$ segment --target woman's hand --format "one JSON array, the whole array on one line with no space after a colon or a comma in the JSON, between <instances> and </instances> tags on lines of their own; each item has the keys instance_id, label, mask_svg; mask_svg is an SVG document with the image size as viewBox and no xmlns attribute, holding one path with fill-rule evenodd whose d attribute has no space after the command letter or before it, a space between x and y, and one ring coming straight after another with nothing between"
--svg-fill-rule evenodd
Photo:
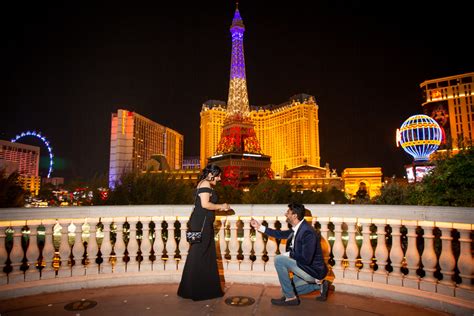
<instances>
[{"instance_id":1,"label":"woman's hand","mask_svg":"<svg viewBox=\"0 0 474 316\"><path fill-rule=\"evenodd\" d=\"M250 222L251 226L255 229L257 230L259 229L261 225L258 221L253 218L252 218Z\"/></svg>"},{"instance_id":2,"label":"woman's hand","mask_svg":"<svg viewBox=\"0 0 474 316\"><path fill-rule=\"evenodd\" d=\"M230 209L230 205L226 203L223 203L221 206L220 210L226 211L226 210Z\"/></svg>"}]
</instances>

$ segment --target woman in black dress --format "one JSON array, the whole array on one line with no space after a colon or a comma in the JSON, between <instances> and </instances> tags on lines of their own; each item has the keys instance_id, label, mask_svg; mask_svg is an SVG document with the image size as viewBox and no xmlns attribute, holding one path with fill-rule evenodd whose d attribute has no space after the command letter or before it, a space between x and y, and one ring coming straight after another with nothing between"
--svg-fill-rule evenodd
<instances>
[{"instance_id":1,"label":"woman in black dress","mask_svg":"<svg viewBox=\"0 0 474 316\"><path fill-rule=\"evenodd\" d=\"M196 191L195 205L189 221L191 231L200 231L203 227L201 243L190 244L190 248L184 268L181 281L178 290L178 296L194 300L205 300L220 297L224 294L221 288L216 256L216 251L213 226L215 217L215 211L230 209L230 207L227 203L217 204L218 197L212 187L219 181L222 171L217 165L209 164L202 172Z\"/></svg>"}]
</instances>

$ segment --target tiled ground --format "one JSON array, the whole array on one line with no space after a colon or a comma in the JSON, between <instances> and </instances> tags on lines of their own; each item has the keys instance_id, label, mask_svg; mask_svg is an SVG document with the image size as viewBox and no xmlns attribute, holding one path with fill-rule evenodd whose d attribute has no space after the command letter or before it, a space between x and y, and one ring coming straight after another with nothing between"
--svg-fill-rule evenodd
<instances>
[{"instance_id":1,"label":"tiled ground","mask_svg":"<svg viewBox=\"0 0 474 316\"><path fill-rule=\"evenodd\" d=\"M135 316L146 315L223 315L227 316L262 315L281 316L292 315L332 315L336 316L355 315L359 316L384 315L420 316L425 315L447 315L449 314L392 301L370 298L344 293L330 292L328 301L320 302L315 300L317 293L301 297L301 305L293 307L285 307L271 306L270 298L280 297L280 288L275 286L232 284L227 284L224 298L196 302L180 298L176 294L178 284L157 284L155 285L139 285L89 289L40 295L0 301L0 316L9 315L72 315L76 316L87 315L117 315L122 316L131 315ZM242 296L249 297L255 300L253 304L243 307L230 306L225 302L229 297ZM89 301L97 302L93 308L84 309L94 304ZM65 310L65 306L72 306L72 311Z\"/></svg>"}]
</instances>

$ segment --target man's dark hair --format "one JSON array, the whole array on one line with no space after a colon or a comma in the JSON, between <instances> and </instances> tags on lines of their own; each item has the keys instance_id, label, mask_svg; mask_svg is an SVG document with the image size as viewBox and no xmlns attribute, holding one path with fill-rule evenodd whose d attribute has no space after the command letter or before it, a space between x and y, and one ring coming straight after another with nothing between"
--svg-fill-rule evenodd
<instances>
[{"instance_id":1,"label":"man's dark hair","mask_svg":"<svg viewBox=\"0 0 474 316\"><path fill-rule=\"evenodd\" d=\"M305 215L305 208L303 204L295 203L291 203L289 204L288 205L289 209L295 214L296 214L299 221L303 220Z\"/></svg>"}]
</instances>

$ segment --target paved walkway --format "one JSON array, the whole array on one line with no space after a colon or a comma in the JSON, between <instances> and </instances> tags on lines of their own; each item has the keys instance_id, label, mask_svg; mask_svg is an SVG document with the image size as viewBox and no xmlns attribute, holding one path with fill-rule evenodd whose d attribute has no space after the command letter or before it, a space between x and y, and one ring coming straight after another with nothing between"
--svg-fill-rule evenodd
<instances>
[{"instance_id":1,"label":"paved walkway","mask_svg":"<svg viewBox=\"0 0 474 316\"><path fill-rule=\"evenodd\" d=\"M90 289L39 295L0 301L0 315L49 315L72 315L76 316L95 315L105 316L107 315L132 316L151 315L223 315L227 316L262 315L281 316L294 315L333 315L337 316L354 315L360 316L387 315L417 316L428 315L450 315L441 312L398 302L371 298L349 294L330 291L328 300L324 302L315 301L315 297L319 292L301 297L301 305L294 307L287 307L271 306L270 298L280 297L280 288L275 286L235 284L227 284L224 298L196 302L180 298L176 295L178 284L158 284L156 285L137 285ZM236 296L242 296L249 297L255 300L250 306L234 306L226 304L226 300ZM233 302L240 302L235 297ZM96 304L93 308L85 309Z\"/></svg>"}]
</instances>

